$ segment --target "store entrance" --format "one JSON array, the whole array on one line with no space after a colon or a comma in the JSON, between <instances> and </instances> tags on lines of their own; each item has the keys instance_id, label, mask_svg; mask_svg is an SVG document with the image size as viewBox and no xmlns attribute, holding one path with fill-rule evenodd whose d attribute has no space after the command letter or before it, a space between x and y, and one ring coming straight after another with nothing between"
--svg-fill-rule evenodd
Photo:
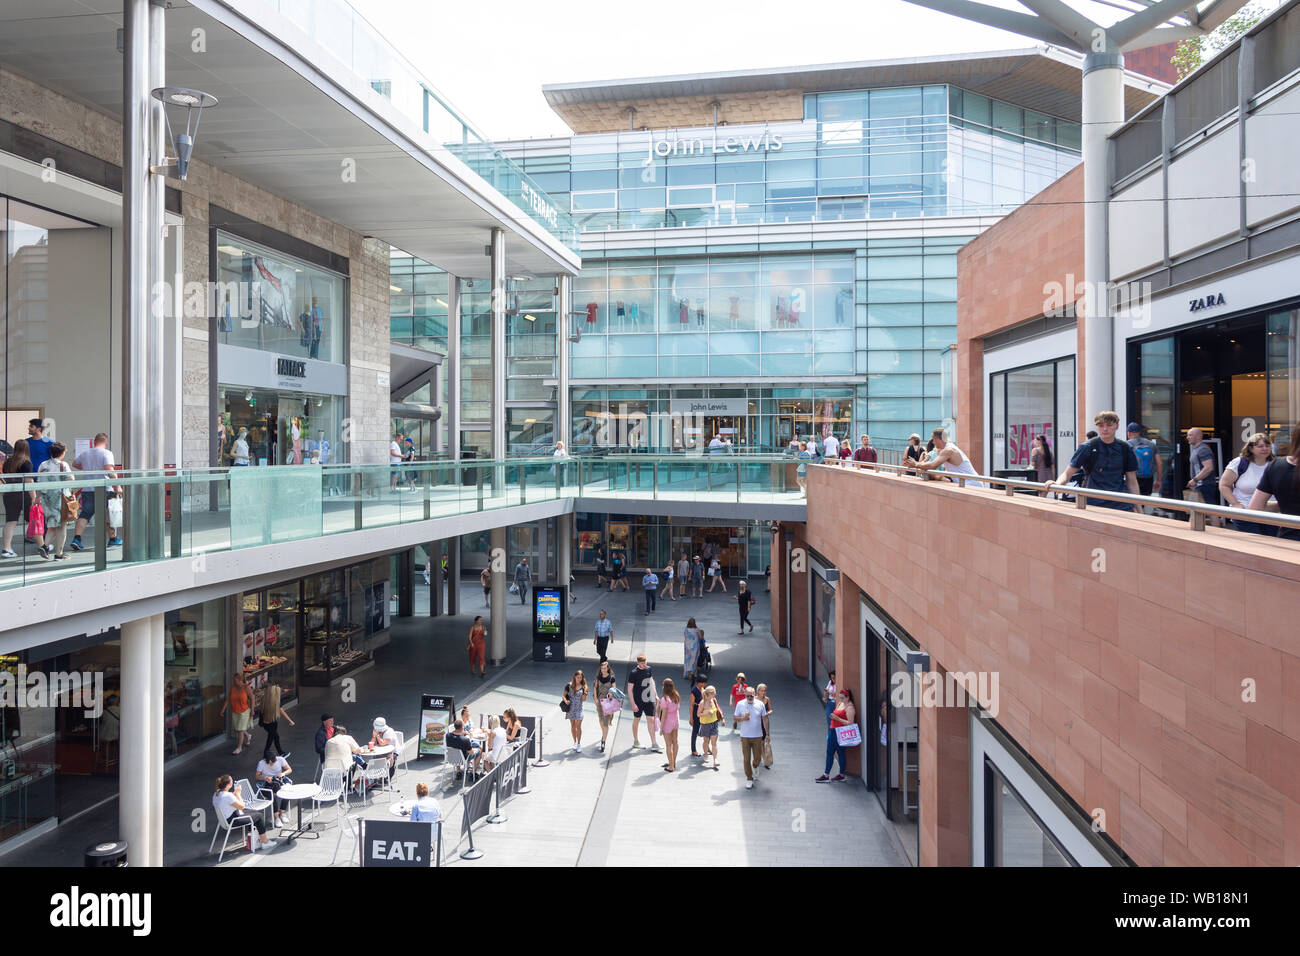
<instances>
[{"instance_id":1,"label":"store entrance","mask_svg":"<svg viewBox=\"0 0 1300 956\"><path fill-rule=\"evenodd\" d=\"M1268 417L1266 331L1263 315L1209 324L1130 346L1131 379L1135 384L1130 418L1142 424L1145 436L1155 441L1165 467L1159 492L1162 497L1179 498L1189 479L1187 430L1197 427L1216 455L1217 473L1237 454L1251 433L1271 431Z\"/></svg>"},{"instance_id":2,"label":"store entrance","mask_svg":"<svg viewBox=\"0 0 1300 956\"><path fill-rule=\"evenodd\" d=\"M705 416L704 421L703 433L705 446L716 436L730 441L733 450L737 451L751 446L751 437L748 416Z\"/></svg>"}]
</instances>

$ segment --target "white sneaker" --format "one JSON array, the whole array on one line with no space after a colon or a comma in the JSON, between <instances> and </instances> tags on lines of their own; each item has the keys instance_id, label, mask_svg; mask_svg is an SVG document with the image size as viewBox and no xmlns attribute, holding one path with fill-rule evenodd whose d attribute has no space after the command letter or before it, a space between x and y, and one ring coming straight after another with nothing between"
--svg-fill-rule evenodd
<instances>
[{"instance_id":1,"label":"white sneaker","mask_svg":"<svg viewBox=\"0 0 1300 956\"><path fill-rule=\"evenodd\" d=\"M262 846L262 850L268 850L278 845L278 840L268 840L267 843Z\"/></svg>"},{"instance_id":2,"label":"white sneaker","mask_svg":"<svg viewBox=\"0 0 1300 956\"><path fill-rule=\"evenodd\" d=\"M754 784L752 780L746 782L745 787L747 789L753 789Z\"/></svg>"}]
</instances>

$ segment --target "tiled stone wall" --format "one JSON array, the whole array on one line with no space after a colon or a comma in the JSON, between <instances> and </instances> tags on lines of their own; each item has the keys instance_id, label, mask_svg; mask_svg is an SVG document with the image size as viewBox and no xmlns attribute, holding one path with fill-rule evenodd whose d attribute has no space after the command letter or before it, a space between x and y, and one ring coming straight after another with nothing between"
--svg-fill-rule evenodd
<instances>
[{"instance_id":1,"label":"tiled stone wall","mask_svg":"<svg viewBox=\"0 0 1300 956\"><path fill-rule=\"evenodd\" d=\"M1283 615L1256 615L1244 609L1289 608L1300 591L1300 548L1219 528L1198 533L1177 522L1093 509L906 478L817 466L809 469L807 539L929 651L935 669L999 672L999 723L1086 813L1104 809L1107 833L1140 865L1300 865L1300 632ZM923 788L946 790L923 806L923 860L957 862L968 852L969 833L947 792L960 778L967 731L938 713L922 719ZM794 654L806 656L806 617L795 617ZM855 636L837 651L840 661L857 652Z\"/></svg>"},{"instance_id":2,"label":"tiled stone wall","mask_svg":"<svg viewBox=\"0 0 1300 956\"><path fill-rule=\"evenodd\" d=\"M183 280L206 282L209 277L209 204L221 207L350 259L349 403L352 443L345 443L342 461L385 462L390 415L388 386L378 384L389 368L388 277L387 247L196 159L185 182L169 179L169 185L181 191L184 221ZM0 117L116 165L121 163L121 130L118 122L12 73L0 69ZM217 411L210 407L209 320L203 316L182 318L182 466L194 467L210 465L210 438Z\"/></svg>"}]
</instances>

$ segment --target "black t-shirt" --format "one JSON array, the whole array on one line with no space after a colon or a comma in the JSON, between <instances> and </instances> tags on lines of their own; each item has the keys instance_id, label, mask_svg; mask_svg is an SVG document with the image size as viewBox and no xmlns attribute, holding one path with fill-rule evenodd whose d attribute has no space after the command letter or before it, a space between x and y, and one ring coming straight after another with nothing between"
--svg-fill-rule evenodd
<instances>
[{"instance_id":1,"label":"black t-shirt","mask_svg":"<svg viewBox=\"0 0 1300 956\"><path fill-rule=\"evenodd\" d=\"M635 685L633 696L634 702L649 701L649 689L652 679L652 668L648 663L644 670L640 670L634 666L627 674L627 683Z\"/></svg>"},{"instance_id":2,"label":"black t-shirt","mask_svg":"<svg viewBox=\"0 0 1300 956\"><path fill-rule=\"evenodd\" d=\"M748 606L755 604L757 600L752 591L747 590L736 595L742 609L747 609Z\"/></svg>"},{"instance_id":3,"label":"black t-shirt","mask_svg":"<svg viewBox=\"0 0 1300 956\"><path fill-rule=\"evenodd\" d=\"M922 460L922 450L920 446L916 446L909 443L905 452L905 458L918 461Z\"/></svg>"},{"instance_id":4,"label":"black t-shirt","mask_svg":"<svg viewBox=\"0 0 1300 956\"><path fill-rule=\"evenodd\" d=\"M1090 440L1079 447L1070 461L1071 466L1088 470L1088 474L1085 487L1098 490L1122 492L1127 490L1126 473L1138 471L1138 464L1131 446L1125 440L1117 439L1108 444L1099 438ZM1096 449L1094 458L1092 448Z\"/></svg>"},{"instance_id":5,"label":"black t-shirt","mask_svg":"<svg viewBox=\"0 0 1300 956\"><path fill-rule=\"evenodd\" d=\"M691 692L692 703L691 716L692 721L698 720L698 708L703 696L703 689L697 685L692 687Z\"/></svg>"},{"instance_id":6,"label":"black t-shirt","mask_svg":"<svg viewBox=\"0 0 1300 956\"><path fill-rule=\"evenodd\" d=\"M463 734L458 734L453 732L446 735L447 745L462 751L468 755L472 750L474 745L470 738Z\"/></svg>"},{"instance_id":7,"label":"black t-shirt","mask_svg":"<svg viewBox=\"0 0 1300 956\"><path fill-rule=\"evenodd\" d=\"M1300 515L1300 493L1296 491L1295 477L1296 467L1283 457L1269 463L1257 486L1257 490L1273 495L1277 499L1280 512L1289 515Z\"/></svg>"}]
</instances>

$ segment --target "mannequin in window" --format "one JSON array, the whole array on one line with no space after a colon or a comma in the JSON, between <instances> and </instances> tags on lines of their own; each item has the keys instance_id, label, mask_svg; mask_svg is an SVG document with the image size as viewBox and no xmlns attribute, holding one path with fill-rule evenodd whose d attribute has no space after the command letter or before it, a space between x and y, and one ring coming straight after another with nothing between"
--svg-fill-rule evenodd
<instances>
[{"instance_id":1,"label":"mannequin in window","mask_svg":"<svg viewBox=\"0 0 1300 956\"><path fill-rule=\"evenodd\" d=\"M291 458L292 464L298 465L303 463L302 452L302 444L301 439L302 435L300 418L295 416L290 420L290 436L292 444Z\"/></svg>"},{"instance_id":2,"label":"mannequin in window","mask_svg":"<svg viewBox=\"0 0 1300 956\"><path fill-rule=\"evenodd\" d=\"M323 336L323 311L318 304L318 298L312 296L311 321L310 357L314 360L318 358L320 343Z\"/></svg>"},{"instance_id":3,"label":"mannequin in window","mask_svg":"<svg viewBox=\"0 0 1300 956\"><path fill-rule=\"evenodd\" d=\"M325 437L323 430L318 430L317 450L319 455L319 463L323 465L329 463L329 457L331 445Z\"/></svg>"}]
</instances>

